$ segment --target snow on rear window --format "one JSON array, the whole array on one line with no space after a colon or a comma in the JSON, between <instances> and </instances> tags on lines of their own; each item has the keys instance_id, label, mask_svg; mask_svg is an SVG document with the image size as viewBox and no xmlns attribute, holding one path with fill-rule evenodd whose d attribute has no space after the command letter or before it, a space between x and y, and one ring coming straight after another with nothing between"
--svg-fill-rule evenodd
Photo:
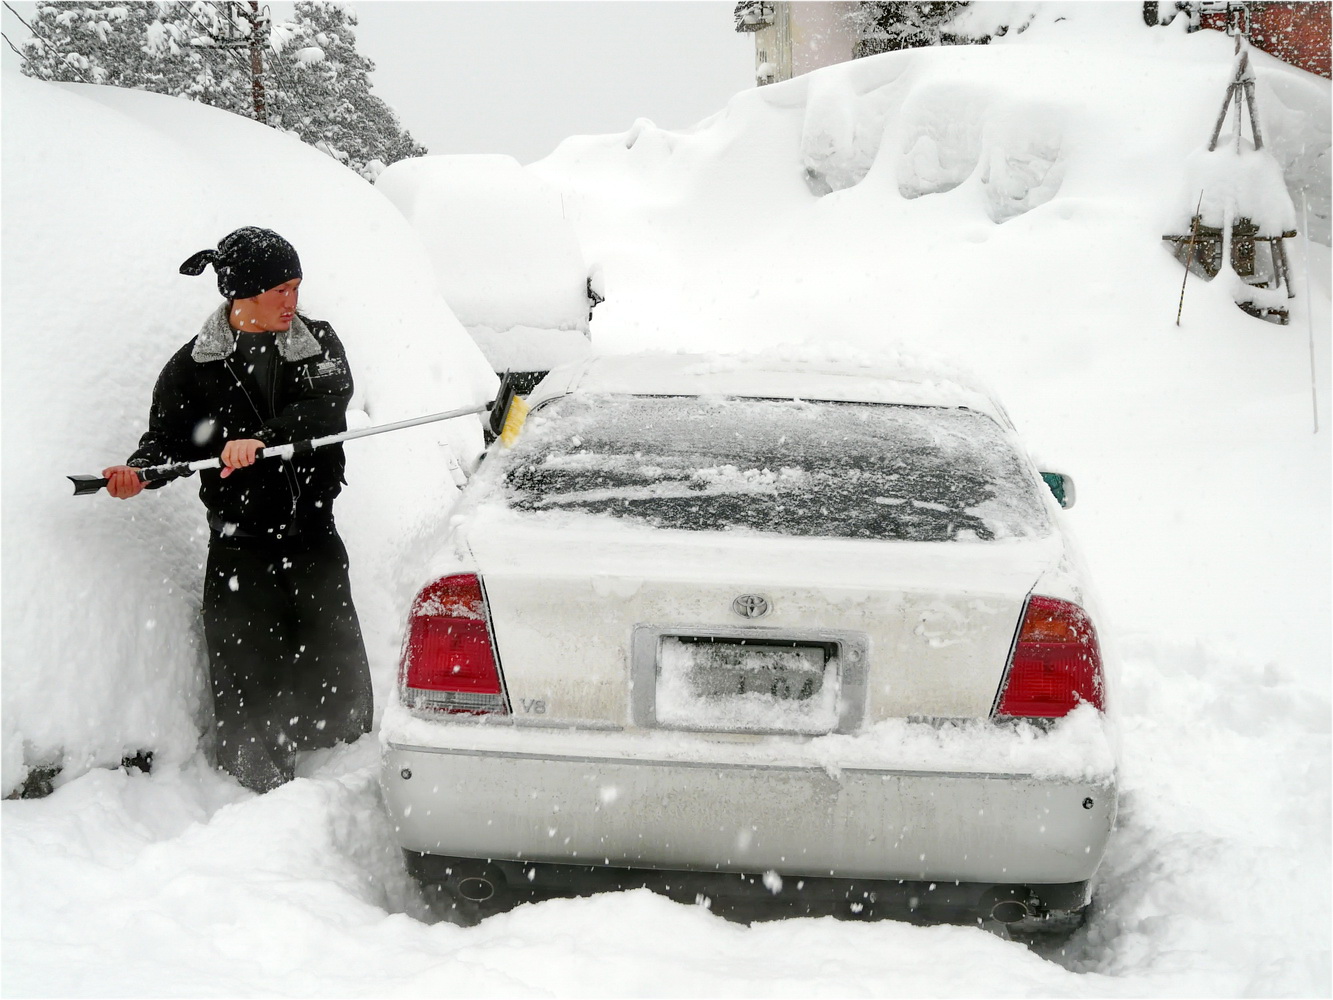
<instances>
[{"instance_id":1,"label":"snow on rear window","mask_svg":"<svg viewBox=\"0 0 1333 1000\"><path fill-rule=\"evenodd\" d=\"M791 535L915 541L990 540L1043 535L1050 525L1031 478L997 422L973 411L935 407L755 399L570 394L536 411L506 459L505 500L513 509L607 515L660 528L707 531L748 530Z\"/></svg>"}]
</instances>

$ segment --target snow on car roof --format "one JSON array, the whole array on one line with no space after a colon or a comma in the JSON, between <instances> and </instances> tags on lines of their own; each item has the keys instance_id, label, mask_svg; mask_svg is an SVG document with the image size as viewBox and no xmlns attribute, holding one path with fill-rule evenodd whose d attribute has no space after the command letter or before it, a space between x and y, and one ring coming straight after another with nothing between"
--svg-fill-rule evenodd
<instances>
[{"instance_id":1,"label":"snow on car roof","mask_svg":"<svg viewBox=\"0 0 1333 1000\"><path fill-rule=\"evenodd\" d=\"M914 364L898 366L824 358L794 357L779 353L734 355L652 352L637 354L597 357L553 371L536 389L528 401L533 404L567 393L625 393L637 395L712 395L773 398L790 398L961 407L985 413L1009 426L1004 410L987 391L956 372Z\"/></svg>"}]
</instances>

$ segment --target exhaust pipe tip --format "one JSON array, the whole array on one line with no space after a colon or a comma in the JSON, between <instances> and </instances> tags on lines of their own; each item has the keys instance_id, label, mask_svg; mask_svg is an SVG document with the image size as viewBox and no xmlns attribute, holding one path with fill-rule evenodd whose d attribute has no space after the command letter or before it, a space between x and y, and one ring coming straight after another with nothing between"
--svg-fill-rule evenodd
<instances>
[{"instance_id":1,"label":"exhaust pipe tip","mask_svg":"<svg viewBox=\"0 0 1333 1000\"><path fill-rule=\"evenodd\" d=\"M462 879L458 884L458 891L465 898L474 902L484 902L492 898L495 894L495 888L492 882L487 878L474 876Z\"/></svg>"},{"instance_id":2,"label":"exhaust pipe tip","mask_svg":"<svg viewBox=\"0 0 1333 1000\"><path fill-rule=\"evenodd\" d=\"M1018 900L1010 899L1000 901L994 905L991 911L991 918L1001 923L1010 924L1018 922L1029 916L1031 912L1025 902Z\"/></svg>"}]
</instances>

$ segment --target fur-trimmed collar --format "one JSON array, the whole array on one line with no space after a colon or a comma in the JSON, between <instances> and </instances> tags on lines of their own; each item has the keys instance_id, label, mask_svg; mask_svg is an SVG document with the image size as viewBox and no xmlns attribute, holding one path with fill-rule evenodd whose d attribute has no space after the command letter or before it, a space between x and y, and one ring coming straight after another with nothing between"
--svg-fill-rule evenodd
<instances>
[{"instance_id":1,"label":"fur-trimmed collar","mask_svg":"<svg viewBox=\"0 0 1333 1000\"><path fill-rule=\"evenodd\" d=\"M201 363L222 360L230 356L235 350L237 334L228 324L229 304L225 303L208 317L196 338L191 353L192 360ZM286 361L290 362L302 360L321 353L322 347L298 314L288 330L276 333L275 338L278 353Z\"/></svg>"}]
</instances>

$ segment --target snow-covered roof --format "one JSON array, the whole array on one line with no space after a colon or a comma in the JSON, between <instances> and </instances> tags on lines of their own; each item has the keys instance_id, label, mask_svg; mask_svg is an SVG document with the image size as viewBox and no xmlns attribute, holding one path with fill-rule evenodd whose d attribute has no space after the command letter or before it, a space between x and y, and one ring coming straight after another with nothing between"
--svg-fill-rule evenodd
<instances>
[{"instance_id":1,"label":"snow-covered roof","mask_svg":"<svg viewBox=\"0 0 1333 1000\"><path fill-rule=\"evenodd\" d=\"M433 265L439 287L453 312L467 328L481 327L502 332L520 326L549 330L587 330L589 308L586 293L588 269L560 192L521 167L513 157L501 155L442 155L403 160L391 165L376 179L376 188L395 204L415 229Z\"/></svg>"}]
</instances>

